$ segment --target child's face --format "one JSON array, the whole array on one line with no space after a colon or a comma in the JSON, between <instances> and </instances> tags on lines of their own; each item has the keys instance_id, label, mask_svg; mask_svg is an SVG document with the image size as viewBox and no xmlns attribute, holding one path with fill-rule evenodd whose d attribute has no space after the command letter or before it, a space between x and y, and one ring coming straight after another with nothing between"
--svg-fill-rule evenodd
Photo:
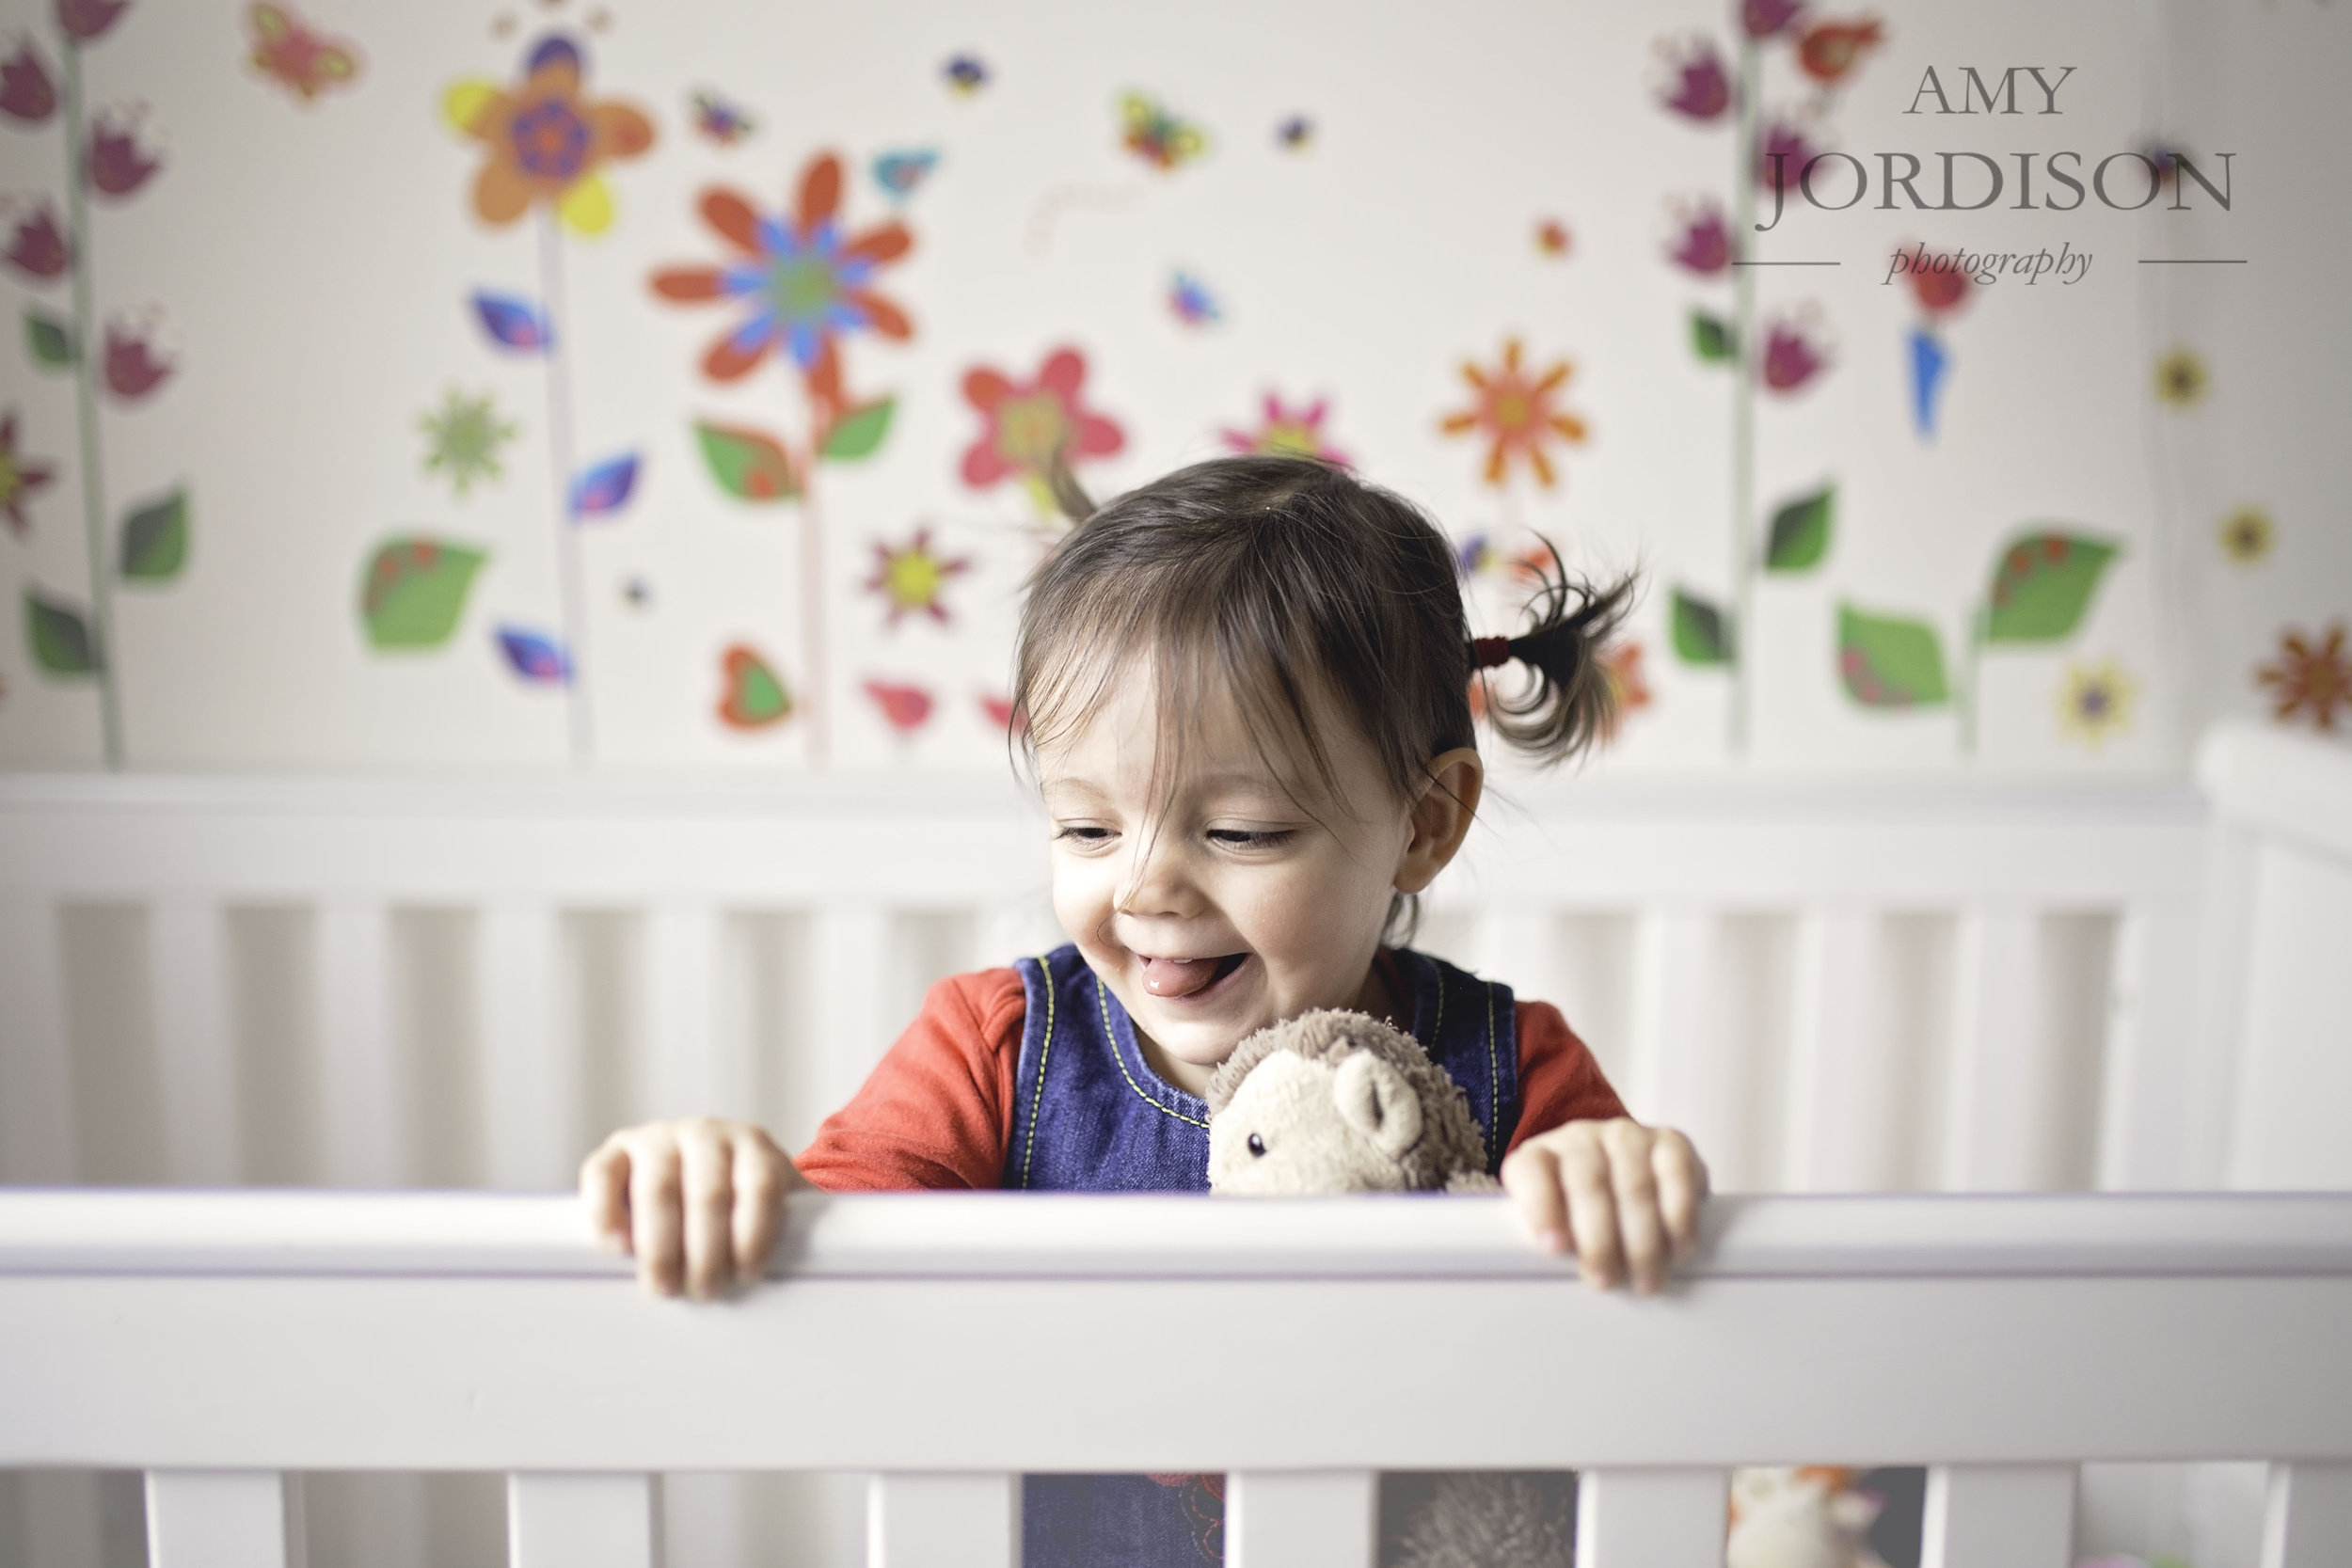
<instances>
[{"instance_id":1,"label":"child's face","mask_svg":"<svg viewBox=\"0 0 2352 1568\"><path fill-rule=\"evenodd\" d=\"M1043 798L1052 821L1055 911L1087 960L1187 1088L1196 1089L1248 1034L1312 1007L1361 1007L1391 894L1404 882L1416 891L1413 813L1393 794L1368 742L1344 722L1323 726L1343 800L1313 800L1314 816L1299 806L1252 744L1231 700L1209 692L1188 724L1177 787L1155 800L1156 682L1120 682L1088 721L1039 752Z\"/></svg>"}]
</instances>

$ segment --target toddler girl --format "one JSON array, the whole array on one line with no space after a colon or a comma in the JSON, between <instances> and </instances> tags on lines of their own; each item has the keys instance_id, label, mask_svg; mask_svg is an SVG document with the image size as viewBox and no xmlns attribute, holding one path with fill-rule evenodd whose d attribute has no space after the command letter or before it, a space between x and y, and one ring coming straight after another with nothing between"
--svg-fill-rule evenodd
<instances>
[{"instance_id":1,"label":"toddler girl","mask_svg":"<svg viewBox=\"0 0 2352 1568\"><path fill-rule=\"evenodd\" d=\"M1168 475L1089 515L1034 574L1021 625L1012 702L1052 823L1052 898L1071 943L1041 958L940 982L905 1035L795 1163L755 1127L712 1120L653 1124L614 1133L582 1165L581 1189L600 1235L636 1256L648 1287L706 1296L757 1277L772 1247L786 1189L975 1188L1103 1191L1205 1190L1207 1081L1245 1036L1311 1007L1351 1007L1406 1026L1467 1093L1500 1179L1541 1246L1573 1252L1590 1283L1654 1290L1693 1239L1707 1173L1686 1137L1634 1123L1558 1010L1406 947L1419 895L1456 854L1470 828L1484 784L1469 694L1474 672L1516 658L1533 674L1522 696L1489 699L1491 727L1507 742L1549 762L1576 755L1609 724L1613 694L1595 655L1628 606L1629 581L1600 592L1550 578L1519 637L1471 641L1449 542L1420 511L1339 467L1302 459L1253 456L1208 461ZM1079 1556L1153 1533L1152 1481L1127 1477L1133 1495L1086 1478L1031 1478L1028 1539L1093 1542ZM1162 1486L1171 1528L1200 1508Z\"/></svg>"}]
</instances>

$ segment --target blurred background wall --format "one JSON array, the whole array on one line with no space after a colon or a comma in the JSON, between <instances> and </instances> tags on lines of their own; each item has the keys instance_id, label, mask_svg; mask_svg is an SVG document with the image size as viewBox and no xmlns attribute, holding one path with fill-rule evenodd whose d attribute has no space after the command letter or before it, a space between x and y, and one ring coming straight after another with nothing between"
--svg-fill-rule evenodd
<instances>
[{"instance_id":1,"label":"blurred background wall","mask_svg":"<svg viewBox=\"0 0 2352 1568\"><path fill-rule=\"evenodd\" d=\"M1485 619L1504 629L1545 540L1581 572L1644 571L1649 588L1617 670L1633 709L1610 767L2145 773L2176 770L2199 724L2221 712L2339 722L2351 698L2352 533L2344 516L2349 119L2339 85L2352 17L2317 0L1794 8L1785 4L1085 7L542 0L135 5L72 48L56 7L0 5L0 234L11 329L0 350L0 762L25 768L105 763L150 769L532 765L984 769L1002 766L1004 676L1020 580L1056 533L1032 476L1057 446L1098 496L1243 444L1321 449L1430 507L1458 541ZM1887 275L1896 252L1994 257L1981 282ZM1745 147L1787 171L1789 211L1749 180Z\"/></svg>"}]
</instances>

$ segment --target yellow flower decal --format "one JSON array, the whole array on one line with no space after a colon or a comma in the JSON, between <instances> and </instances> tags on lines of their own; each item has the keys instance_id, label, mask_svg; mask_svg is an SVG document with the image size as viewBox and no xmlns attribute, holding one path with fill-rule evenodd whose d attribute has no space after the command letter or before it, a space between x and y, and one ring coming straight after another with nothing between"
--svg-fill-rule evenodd
<instances>
[{"instance_id":1,"label":"yellow flower decal","mask_svg":"<svg viewBox=\"0 0 2352 1568\"><path fill-rule=\"evenodd\" d=\"M2270 514L2261 506L2246 505L2234 510L2222 519L2218 531L2219 545L2226 557L2241 565L2256 564L2267 559L2275 544L2275 527Z\"/></svg>"},{"instance_id":2,"label":"yellow flower decal","mask_svg":"<svg viewBox=\"0 0 2352 1568\"><path fill-rule=\"evenodd\" d=\"M2159 400L2172 407L2185 409L2201 402L2208 391L2210 377L2206 365L2201 356L2186 348L2176 348L2160 357L2155 367L2154 387Z\"/></svg>"},{"instance_id":3,"label":"yellow flower decal","mask_svg":"<svg viewBox=\"0 0 2352 1568\"><path fill-rule=\"evenodd\" d=\"M2058 711L2061 731L2095 753L2110 736L2128 731L2137 694L2137 684L2112 659L2093 664L2080 663L2071 665L2058 693Z\"/></svg>"},{"instance_id":4,"label":"yellow flower decal","mask_svg":"<svg viewBox=\"0 0 2352 1568\"><path fill-rule=\"evenodd\" d=\"M1446 417L1440 427L1449 436L1477 432L1491 442L1484 477L1488 485L1502 486L1515 459L1532 469L1539 485L1549 488L1556 482L1548 449L1557 440L1581 443L1588 430L1581 419L1555 406L1557 396L1573 372L1572 363L1562 358L1538 374L1522 368L1523 344L1516 337L1505 342L1501 365L1489 370L1466 362L1461 372L1475 393L1470 408Z\"/></svg>"},{"instance_id":5,"label":"yellow flower decal","mask_svg":"<svg viewBox=\"0 0 2352 1568\"><path fill-rule=\"evenodd\" d=\"M511 89L485 80L459 81L444 94L443 116L454 129L488 149L471 191L474 210L487 224L506 226L538 204L551 207L568 229L582 235L599 234L612 223L614 204L599 170L609 163L642 155L654 143L654 126L643 111L618 101L591 102L581 95L586 65L579 45L559 34L539 40L526 59L524 81Z\"/></svg>"}]
</instances>

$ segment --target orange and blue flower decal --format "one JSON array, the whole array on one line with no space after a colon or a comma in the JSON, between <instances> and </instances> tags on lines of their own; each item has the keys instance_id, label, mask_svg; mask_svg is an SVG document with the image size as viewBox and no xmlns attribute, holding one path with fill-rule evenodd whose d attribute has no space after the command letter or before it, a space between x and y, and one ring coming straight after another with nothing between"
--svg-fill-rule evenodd
<instances>
[{"instance_id":1,"label":"orange and blue flower decal","mask_svg":"<svg viewBox=\"0 0 2352 1568\"><path fill-rule=\"evenodd\" d=\"M538 40L525 59L523 81L511 88L471 78L453 85L443 96L443 116L457 132L484 145L487 152L471 191L475 213L486 223L503 227L535 207L550 207L568 229L584 236L601 233L614 221L614 203L601 172L607 165L643 155L655 142L655 126L643 111L619 100L590 101L583 94L587 65L580 45L560 34Z\"/></svg>"}]
</instances>

